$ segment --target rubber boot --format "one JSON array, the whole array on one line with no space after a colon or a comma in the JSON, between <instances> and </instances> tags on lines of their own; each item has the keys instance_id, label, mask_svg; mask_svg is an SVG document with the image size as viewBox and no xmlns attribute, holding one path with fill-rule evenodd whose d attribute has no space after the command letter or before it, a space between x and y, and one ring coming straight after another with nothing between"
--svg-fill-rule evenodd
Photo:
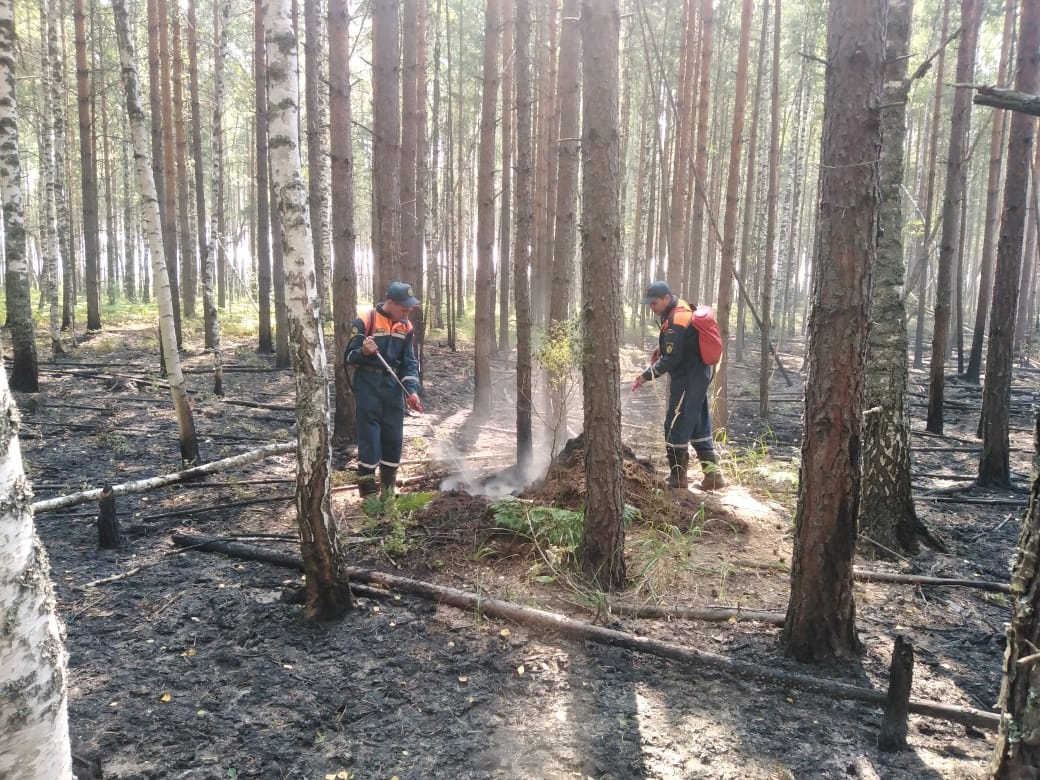
<instances>
[{"instance_id":1,"label":"rubber boot","mask_svg":"<svg viewBox=\"0 0 1040 780\"><path fill-rule=\"evenodd\" d=\"M667 447L666 451L669 467L669 475L665 483L671 488L684 489L688 489L688 480L687 473L689 462L689 450L675 450Z\"/></svg>"},{"instance_id":2,"label":"rubber boot","mask_svg":"<svg viewBox=\"0 0 1040 780\"><path fill-rule=\"evenodd\" d=\"M703 474L703 478L699 485L700 490L709 491L725 488L727 484L721 472L718 462L717 454L714 451L698 452L698 457L700 461Z\"/></svg>"},{"instance_id":3,"label":"rubber boot","mask_svg":"<svg viewBox=\"0 0 1040 780\"><path fill-rule=\"evenodd\" d=\"M374 470L366 470L358 469L357 481L360 497L363 499L368 496L375 495L379 490L375 477Z\"/></svg>"},{"instance_id":4,"label":"rubber boot","mask_svg":"<svg viewBox=\"0 0 1040 780\"><path fill-rule=\"evenodd\" d=\"M396 480L397 468L388 466L381 464L379 468L380 474L380 494L383 499L395 495L397 482Z\"/></svg>"}]
</instances>

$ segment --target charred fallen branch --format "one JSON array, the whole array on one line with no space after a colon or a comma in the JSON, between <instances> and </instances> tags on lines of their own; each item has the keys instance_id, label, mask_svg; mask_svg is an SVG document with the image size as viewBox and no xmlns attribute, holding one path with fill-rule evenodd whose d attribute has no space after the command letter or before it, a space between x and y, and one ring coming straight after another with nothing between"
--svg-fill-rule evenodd
<instances>
[{"instance_id":1,"label":"charred fallen branch","mask_svg":"<svg viewBox=\"0 0 1040 780\"><path fill-rule=\"evenodd\" d=\"M274 443L245 453L173 473L111 486L112 497L150 491L164 486L248 464L270 457L294 452L297 446L295 442ZM100 488L34 502L32 508L34 515L53 510L72 506L100 499L105 488Z\"/></svg>"},{"instance_id":2,"label":"charred fallen branch","mask_svg":"<svg viewBox=\"0 0 1040 780\"><path fill-rule=\"evenodd\" d=\"M747 662L733 660L720 655L655 640L575 620L562 615L408 578L347 566L345 570L350 579L415 595L428 600L466 610L475 610L486 616L511 620L521 624L554 632L570 639L583 640L649 654L679 662L721 671L738 678L792 688L837 699L862 701L881 707L889 700L886 692L792 672L782 672ZM302 570L302 561L298 556L275 552L254 546L200 535L179 533L172 536L175 545ZM929 701L911 700L908 711L983 729L997 730L1000 717L998 713Z\"/></svg>"}]
</instances>

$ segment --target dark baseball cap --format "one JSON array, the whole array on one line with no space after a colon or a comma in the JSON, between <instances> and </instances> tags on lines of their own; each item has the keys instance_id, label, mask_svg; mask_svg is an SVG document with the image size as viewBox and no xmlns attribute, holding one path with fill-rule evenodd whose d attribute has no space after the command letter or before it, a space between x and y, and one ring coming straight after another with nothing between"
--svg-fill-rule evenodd
<instances>
[{"instance_id":1,"label":"dark baseball cap","mask_svg":"<svg viewBox=\"0 0 1040 780\"><path fill-rule=\"evenodd\" d=\"M655 281L648 286L643 301L644 304L648 304L664 296L672 295L669 285L664 281Z\"/></svg>"},{"instance_id":2,"label":"dark baseball cap","mask_svg":"<svg viewBox=\"0 0 1040 780\"><path fill-rule=\"evenodd\" d=\"M413 291L410 285L402 282L392 282L388 287L386 295L387 299L408 307L414 307L420 303L418 299L413 295Z\"/></svg>"}]
</instances>

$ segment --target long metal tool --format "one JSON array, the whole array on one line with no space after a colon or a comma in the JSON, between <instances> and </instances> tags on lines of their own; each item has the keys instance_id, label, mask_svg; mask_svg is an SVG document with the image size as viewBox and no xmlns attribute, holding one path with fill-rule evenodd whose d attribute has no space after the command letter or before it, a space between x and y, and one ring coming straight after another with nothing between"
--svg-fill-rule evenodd
<instances>
[{"instance_id":1,"label":"long metal tool","mask_svg":"<svg viewBox=\"0 0 1040 780\"><path fill-rule=\"evenodd\" d=\"M389 365L380 352L377 350L375 354L376 356L387 371L395 380L407 397L411 394L393 369Z\"/></svg>"}]
</instances>

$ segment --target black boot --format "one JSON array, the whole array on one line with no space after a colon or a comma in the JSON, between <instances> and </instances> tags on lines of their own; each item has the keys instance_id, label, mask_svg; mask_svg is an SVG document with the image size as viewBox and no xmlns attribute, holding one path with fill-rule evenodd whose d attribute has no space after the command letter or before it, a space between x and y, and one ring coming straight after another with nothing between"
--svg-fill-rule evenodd
<instances>
[{"instance_id":1,"label":"black boot","mask_svg":"<svg viewBox=\"0 0 1040 780\"><path fill-rule=\"evenodd\" d=\"M366 469L358 468L357 482L360 496L363 500L366 496L375 495L378 491L378 487L375 476L374 469Z\"/></svg>"},{"instance_id":2,"label":"black boot","mask_svg":"<svg viewBox=\"0 0 1040 780\"><path fill-rule=\"evenodd\" d=\"M688 489L688 484L687 472L689 463L689 450L676 450L670 447L666 449L669 468L669 475L666 481L668 487L679 489Z\"/></svg>"},{"instance_id":3,"label":"black boot","mask_svg":"<svg viewBox=\"0 0 1040 780\"><path fill-rule=\"evenodd\" d=\"M700 489L706 491L716 490L726 487L727 483L724 478L719 467L716 453L713 451L698 452L698 457L700 461L703 474L703 478L699 485Z\"/></svg>"},{"instance_id":4,"label":"black boot","mask_svg":"<svg viewBox=\"0 0 1040 780\"><path fill-rule=\"evenodd\" d=\"M397 468L380 464L379 470L380 472L380 493L382 498L386 498L395 495L396 491L396 480Z\"/></svg>"}]
</instances>

